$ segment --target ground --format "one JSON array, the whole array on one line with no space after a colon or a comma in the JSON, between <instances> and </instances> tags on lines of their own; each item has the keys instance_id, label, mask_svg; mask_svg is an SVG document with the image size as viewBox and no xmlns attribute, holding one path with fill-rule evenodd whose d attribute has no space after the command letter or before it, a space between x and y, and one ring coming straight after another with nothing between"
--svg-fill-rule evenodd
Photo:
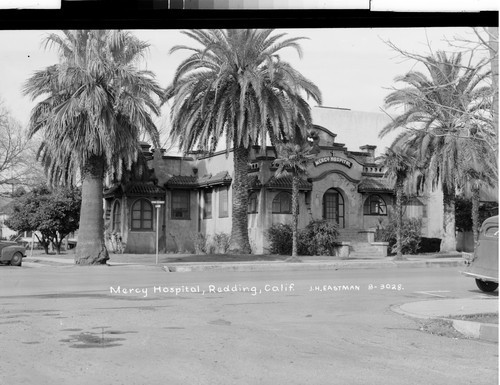
<instances>
[{"instance_id":1,"label":"ground","mask_svg":"<svg viewBox=\"0 0 500 385\"><path fill-rule=\"evenodd\" d=\"M112 266L82 267L70 265L66 267L15 268L3 266L0 270L0 332L3 350L9 352L0 362L0 383L11 384L203 384L385 384L417 383L434 384L489 384L498 382L498 346L491 343L432 333L422 327L426 322L392 312L391 307L406 302L433 299L428 293L437 292L452 298L460 297L479 298L483 296L471 281L459 275L456 268L393 269L389 271L374 269L327 271L217 272L168 273L156 266ZM370 289L370 285L390 285L388 290Z\"/></svg>"}]
</instances>

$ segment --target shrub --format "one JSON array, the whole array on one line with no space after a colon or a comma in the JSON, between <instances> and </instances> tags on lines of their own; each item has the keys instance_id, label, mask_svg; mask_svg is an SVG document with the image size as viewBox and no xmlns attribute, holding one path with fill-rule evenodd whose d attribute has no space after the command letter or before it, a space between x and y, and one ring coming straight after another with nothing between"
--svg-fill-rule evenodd
<instances>
[{"instance_id":1,"label":"shrub","mask_svg":"<svg viewBox=\"0 0 500 385\"><path fill-rule=\"evenodd\" d=\"M422 225L420 219L412 218L403 218L402 237L402 254L414 254L418 253L421 240L421 229ZM396 254L396 221L391 221L385 228L378 230L376 239L380 241L389 242L389 250L391 254Z\"/></svg>"},{"instance_id":2,"label":"shrub","mask_svg":"<svg viewBox=\"0 0 500 385\"><path fill-rule=\"evenodd\" d=\"M194 250L195 254L205 254L207 251L207 240L204 234L197 232L199 233L191 234L191 239L193 243L194 247Z\"/></svg>"},{"instance_id":3,"label":"shrub","mask_svg":"<svg viewBox=\"0 0 500 385\"><path fill-rule=\"evenodd\" d=\"M304 245L307 250L307 254L312 255L334 255L335 253L336 240L339 234L337 224L323 220L314 220L309 223L304 230L302 230L300 239L302 239L305 244Z\"/></svg>"},{"instance_id":4,"label":"shrub","mask_svg":"<svg viewBox=\"0 0 500 385\"><path fill-rule=\"evenodd\" d=\"M292 226L285 224L275 224L268 229L267 234L270 245L270 253L273 254L287 255L291 255L292 249Z\"/></svg>"},{"instance_id":5,"label":"shrub","mask_svg":"<svg viewBox=\"0 0 500 385\"><path fill-rule=\"evenodd\" d=\"M297 237L297 249L299 255L334 255L335 251L336 240L338 236L338 230L336 224L322 220L316 220L309 223L304 230L299 230ZM291 255L292 251L292 226L285 224L275 224L269 229L267 234L270 245L270 254Z\"/></svg>"},{"instance_id":6,"label":"shrub","mask_svg":"<svg viewBox=\"0 0 500 385\"><path fill-rule=\"evenodd\" d=\"M229 235L225 233L217 233L213 235L213 248L215 249L215 253L219 254L223 254L227 253L228 250L230 245L230 235Z\"/></svg>"}]
</instances>

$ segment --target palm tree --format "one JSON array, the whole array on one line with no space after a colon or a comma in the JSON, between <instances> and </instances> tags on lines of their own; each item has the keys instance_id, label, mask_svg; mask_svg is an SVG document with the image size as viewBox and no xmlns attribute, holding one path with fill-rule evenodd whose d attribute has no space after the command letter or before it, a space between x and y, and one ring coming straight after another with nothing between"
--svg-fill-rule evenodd
<instances>
[{"instance_id":1,"label":"palm tree","mask_svg":"<svg viewBox=\"0 0 500 385\"><path fill-rule=\"evenodd\" d=\"M231 243L229 253L250 253L247 212L248 190L247 169L250 145L260 143L265 147L267 135L278 140L287 135L293 136L296 128L304 134L311 123L310 107L302 96L312 97L317 103L322 103L319 89L287 63L280 60L279 51L286 48L293 48L301 55L302 51L298 43L300 37L283 39L286 34L273 34L273 30L200 30L182 32L202 46L198 48L176 46L170 51L187 50L193 53L179 65L172 83L166 90L166 99L174 99L172 105L172 137L177 140L184 151L196 149L211 152L215 150L220 141L225 141L226 152L232 147L234 160Z\"/></svg>"},{"instance_id":2,"label":"palm tree","mask_svg":"<svg viewBox=\"0 0 500 385\"><path fill-rule=\"evenodd\" d=\"M425 167L425 179L429 181L432 189L441 188L443 192L443 202L444 206L441 251L451 251L456 249L455 228L455 198L459 159L463 145L459 140L466 135L467 140L488 142L487 135L494 135L492 128L477 133L478 124L484 125L491 121L491 88L483 83L489 77L489 72L482 72L484 62L474 66L462 66L462 55L459 53L448 56L443 52L439 52L422 60L430 75L430 79L418 71L410 71L406 75L397 77L396 81L406 83L407 87L393 91L385 99L385 107L404 107L404 112L398 116L380 132L381 137L396 129L403 128L407 129L407 146L412 147L420 161Z\"/></svg>"},{"instance_id":3,"label":"palm tree","mask_svg":"<svg viewBox=\"0 0 500 385\"><path fill-rule=\"evenodd\" d=\"M105 173L120 174L121 168L129 168L139 153L138 139L142 132L147 132L156 145L158 141L157 131L149 113L160 114L158 105L153 95L162 96L162 91L155 81L152 73L137 69L135 65L143 56L148 45L128 32L101 30L65 30L60 34L50 34L45 40L45 47L57 49L60 56L59 63L38 71L27 80L24 86L24 93L34 99L42 98L31 112L30 127L30 136L42 131L44 139L39 151L51 184L74 184L80 176L82 185L82 207L75 264L104 264L109 258L104 241L102 193Z\"/></svg>"},{"instance_id":4,"label":"palm tree","mask_svg":"<svg viewBox=\"0 0 500 385\"><path fill-rule=\"evenodd\" d=\"M390 179L395 181L396 203L396 255L395 260L401 260L405 259L402 254L402 238L403 216L403 200L405 185L411 174L415 168L415 161L413 156L406 154L398 146L398 139L396 139L391 148L387 148L384 154L381 155L376 161L385 168L385 176Z\"/></svg>"},{"instance_id":5,"label":"palm tree","mask_svg":"<svg viewBox=\"0 0 500 385\"><path fill-rule=\"evenodd\" d=\"M278 158L273 162L279 166L275 172L276 177L284 176L290 171L292 175L292 216L293 220L292 227L292 256L288 261L295 262L301 262L297 255L298 243L298 205L299 185L300 181L307 172L307 165L313 160L314 156L311 152L311 147L308 142L300 139L296 139L289 142L276 144L277 148ZM317 138L317 133L312 131L308 133L308 138Z\"/></svg>"},{"instance_id":6,"label":"palm tree","mask_svg":"<svg viewBox=\"0 0 500 385\"><path fill-rule=\"evenodd\" d=\"M474 247L476 247L480 225L479 218L480 192L485 192L493 190L498 184L498 165L496 161L496 156L494 151L490 151L488 146L484 142L476 141L472 142L468 141L467 143L463 143L463 149L461 158L459 159L460 165L458 167L459 175L457 183L460 194L466 198L469 198L472 202L472 227L474 242Z\"/></svg>"}]
</instances>

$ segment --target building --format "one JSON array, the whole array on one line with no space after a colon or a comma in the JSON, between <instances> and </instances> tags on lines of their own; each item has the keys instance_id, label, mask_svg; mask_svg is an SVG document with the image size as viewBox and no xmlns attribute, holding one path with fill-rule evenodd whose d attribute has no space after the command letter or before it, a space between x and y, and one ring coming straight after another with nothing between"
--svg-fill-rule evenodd
<instances>
[{"instance_id":1,"label":"building","mask_svg":"<svg viewBox=\"0 0 500 385\"><path fill-rule=\"evenodd\" d=\"M143 143L143 150L150 172L121 185L116 185L104 192L108 240L121 240L125 245L125 253L155 253L157 231L160 252L177 252L194 251L200 236L213 239L220 234L230 234L231 224L233 154L224 150L212 154L194 153L187 157L166 155ZM393 187L390 181L383 177L384 170L376 165L375 161L379 131L389 118L382 114L355 112L343 109L314 107L312 118L323 123L313 125L320 138L314 145L316 156L314 162L309 165L307 179L301 182L299 197L299 228L305 227L310 220L323 218L338 223L344 240L368 241L376 228L389 222L394 204ZM248 168L249 182L249 200L248 213L249 235L253 253L265 253L268 245L266 231L275 223L291 223L291 176L276 178L273 161L276 157L274 148L254 146L251 150ZM423 233L428 236L432 230L428 219L427 198L414 198L406 205L406 215L422 218L424 223ZM359 140L367 139L356 152L351 150L337 140L337 133L345 133ZM165 202L159 206L153 203L158 201ZM391 142L387 139L386 146Z\"/></svg>"}]
</instances>

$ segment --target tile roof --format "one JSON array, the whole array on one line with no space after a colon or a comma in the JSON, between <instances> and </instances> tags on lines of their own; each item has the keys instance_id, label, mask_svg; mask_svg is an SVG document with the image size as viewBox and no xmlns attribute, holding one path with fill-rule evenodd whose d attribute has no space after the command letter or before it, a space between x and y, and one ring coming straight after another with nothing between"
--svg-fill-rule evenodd
<instances>
[{"instance_id":1,"label":"tile roof","mask_svg":"<svg viewBox=\"0 0 500 385\"><path fill-rule=\"evenodd\" d=\"M288 175L286 176L282 176L278 178L273 175L264 185L265 187L273 189L292 189L292 176ZM312 190L312 184L306 180L300 179L299 182L299 190Z\"/></svg>"},{"instance_id":2,"label":"tile roof","mask_svg":"<svg viewBox=\"0 0 500 385\"><path fill-rule=\"evenodd\" d=\"M211 174L207 175L204 176L198 179L198 185L201 187L206 187L216 185L228 185L231 183L232 179L228 172L226 171L222 171L212 176Z\"/></svg>"},{"instance_id":3,"label":"tile roof","mask_svg":"<svg viewBox=\"0 0 500 385\"><path fill-rule=\"evenodd\" d=\"M231 183L232 179L227 171L222 171L214 175L210 174L201 177L193 176L185 176L179 175L171 177L166 183L165 186L168 188L192 188L209 187L217 185L228 185Z\"/></svg>"},{"instance_id":4,"label":"tile roof","mask_svg":"<svg viewBox=\"0 0 500 385\"><path fill-rule=\"evenodd\" d=\"M155 185L151 183L144 183L137 182L133 183L130 183L125 186L125 194L129 196L165 196L165 191L162 187Z\"/></svg>"},{"instance_id":5,"label":"tile roof","mask_svg":"<svg viewBox=\"0 0 500 385\"><path fill-rule=\"evenodd\" d=\"M132 182L124 186L120 185L114 186L104 191L104 198L119 197L124 195L129 196L164 196L165 191L162 187L155 185L151 183L141 182Z\"/></svg>"},{"instance_id":6,"label":"tile roof","mask_svg":"<svg viewBox=\"0 0 500 385\"><path fill-rule=\"evenodd\" d=\"M195 176L190 176L176 175L167 180L168 181L164 184L167 188L172 187L189 187L193 188L197 187L197 177Z\"/></svg>"},{"instance_id":7,"label":"tile roof","mask_svg":"<svg viewBox=\"0 0 500 385\"><path fill-rule=\"evenodd\" d=\"M362 193L369 192L385 192L394 193L394 182L386 178L364 178L358 186L358 192Z\"/></svg>"}]
</instances>

